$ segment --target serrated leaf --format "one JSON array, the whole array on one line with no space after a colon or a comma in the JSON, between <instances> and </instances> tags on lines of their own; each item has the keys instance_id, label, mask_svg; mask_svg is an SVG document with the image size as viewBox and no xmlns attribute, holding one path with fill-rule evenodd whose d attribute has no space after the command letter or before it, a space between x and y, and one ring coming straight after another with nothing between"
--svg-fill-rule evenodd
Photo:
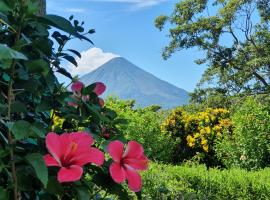
<instances>
[{"instance_id":1,"label":"serrated leaf","mask_svg":"<svg viewBox=\"0 0 270 200\"><path fill-rule=\"evenodd\" d=\"M43 187L47 187L48 179L48 170L46 166L45 162L42 155L38 153L31 153L33 154L28 154L26 157L27 161L31 164L35 171L38 178L42 183L45 186Z\"/></svg>"},{"instance_id":2,"label":"serrated leaf","mask_svg":"<svg viewBox=\"0 0 270 200\"><path fill-rule=\"evenodd\" d=\"M11 48L3 44L0 44L0 59L19 59L26 60L28 59L24 54L14 50Z\"/></svg>"}]
</instances>

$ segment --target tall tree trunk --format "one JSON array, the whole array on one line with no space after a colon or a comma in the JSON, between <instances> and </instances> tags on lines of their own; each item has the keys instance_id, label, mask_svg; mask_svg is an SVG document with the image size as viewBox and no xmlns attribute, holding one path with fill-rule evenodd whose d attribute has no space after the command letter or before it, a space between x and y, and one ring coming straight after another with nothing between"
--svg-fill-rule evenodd
<instances>
[{"instance_id":1,"label":"tall tree trunk","mask_svg":"<svg viewBox=\"0 0 270 200\"><path fill-rule=\"evenodd\" d=\"M44 16L46 13L46 0L38 0L39 2L39 8L38 15Z\"/></svg>"}]
</instances>

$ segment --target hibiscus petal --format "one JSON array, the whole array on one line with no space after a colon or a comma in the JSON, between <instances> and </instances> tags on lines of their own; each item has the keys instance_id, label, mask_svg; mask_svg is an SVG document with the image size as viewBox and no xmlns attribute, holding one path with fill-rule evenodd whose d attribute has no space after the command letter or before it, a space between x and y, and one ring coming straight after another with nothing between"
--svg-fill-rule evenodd
<instances>
[{"instance_id":1,"label":"hibiscus petal","mask_svg":"<svg viewBox=\"0 0 270 200\"><path fill-rule=\"evenodd\" d=\"M60 164L56 161L58 160L54 160L56 159L49 154L48 154L44 156L43 157L43 158L46 164L46 166L59 166L60 168Z\"/></svg>"},{"instance_id":2,"label":"hibiscus petal","mask_svg":"<svg viewBox=\"0 0 270 200\"><path fill-rule=\"evenodd\" d=\"M71 133L70 134L70 140L77 143L79 147L80 146L91 146L94 142L94 141L91 135L87 132L73 132Z\"/></svg>"},{"instance_id":3,"label":"hibiscus petal","mask_svg":"<svg viewBox=\"0 0 270 200\"><path fill-rule=\"evenodd\" d=\"M62 167L59 171L57 177L57 178L60 183L67 182L71 182L78 181L81 177L83 173L83 169L79 166L73 165L67 168Z\"/></svg>"},{"instance_id":4,"label":"hibiscus petal","mask_svg":"<svg viewBox=\"0 0 270 200\"><path fill-rule=\"evenodd\" d=\"M141 190L142 184L141 176L134 170L128 169L126 169L126 177L128 181L128 186L132 191L137 192Z\"/></svg>"},{"instance_id":5,"label":"hibiscus petal","mask_svg":"<svg viewBox=\"0 0 270 200\"><path fill-rule=\"evenodd\" d=\"M109 143L108 147L108 151L110 155L115 162L120 162L121 159L123 154L124 148L124 144L121 142L117 140L115 141L113 141Z\"/></svg>"},{"instance_id":6,"label":"hibiscus petal","mask_svg":"<svg viewBox=\"0 0 270 200\"><path fill-rule=\"evenodd\" d=\"M62 163L60 161L61 156L65 153L65 149L63 148L62 147L62 139L61 141L59 135L53 132L50 132L46 137L46 146L48 150L58 163Z\"/></svg>"},{"instance_id":7,"label":"hibiscus petal","mask_svg":"<svg viewBox=\"0 0 270 200\"><path fill-rule=\"evenodd\" d=\"M138 158L132 159L133 158L124 159L124 164L127 165L128 165L134 169L139 170L146 170L148 167L148 159L144 156L140 157L142 158L136 159Z\"/></svg>"},{"instance_id":8,"label":"hibiscus petal","mask_svg":"<svg viewBox=\"0 0 270 200\"><path fill-rule=\"evenodd\" d=\"M74 92L80 92L82 89L84 85L82 82L78 81L77 81L73 83L71 87L71 90Z\"/></svg>"},{"instance_id":9,"label":"hibiscus petal","mask_svg":"<svg viewBox=\"0 0 270 200\"><path fill-rule=\"evenodd\" d=\"M104 153L98 149L93 147L88 147L88 149L79 149L82 151L77 151L77 152L73 154L73 158L69 161L76 165L81 166L82 166L88 163L93 163L97 165L97 166L101 166L104 162Z\"/></svg>"},{"instance_id":10,"label":"hibiscus petal","mask_svg":"<svg viewBox=\"0 0 270 200\"><path fill-rule=\"evenodd\" d=\"M113 162L110 166L109 168L110 174L112 178L116 183L120 183L124 182L126 178L125 174L125 170L123 169L119 163Z\"/></svg>"},{"instance_id":11,"label":"hibiscus petal","mask_svg":"<svg viewBox=\"0 0 270 200\"><path fill-rule=\"evenodd\" d=\"M139 158L143 155L144 151L142 145L135 141L130 141L129 143L128 141L127 147L124 153L123 157L128 158Z\"/></svg>"},{"instance_id":12,"label":"hibiscus petal","mask_svg":"<svg viewBox=\"0 0 270 200\"><path fill-rule=\"evenodd\" d=\"M104 83L100 82L96 82L95 85L96 83L94 91L98 96L102 94L103 94L103 93L106 89L106 85L105 87Z\"/></svg>"}]
</instances>

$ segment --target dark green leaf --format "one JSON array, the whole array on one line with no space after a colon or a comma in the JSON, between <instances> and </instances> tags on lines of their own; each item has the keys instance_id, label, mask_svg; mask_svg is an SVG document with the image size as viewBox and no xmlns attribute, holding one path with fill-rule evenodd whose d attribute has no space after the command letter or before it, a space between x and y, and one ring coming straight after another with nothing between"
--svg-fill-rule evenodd
<instances>
[{"instance_id":1,"label":"dark green leaf","mask_svg":"<svg viewBox=\"0 0 270 200\"><path fill-rule=\"evenodd\" d=\"M67 70L63 68L60 68L56 71L59 73L71 79L73 79L72 75L68 72L67 71Z\"/></svg>"},{"instance_id":2,"label":"dark green leaf","mask_svg":"<svg viewBox=\"0 0 270 200\"><path fill-rule=\"evenodd\" d=\"M23 54L19 52L14 50L7 46L3 44L0 44L0 59L18 59L27 60L27 57ZM0 66L1 68L1 64Z\"/></svg>"},{"instance_id":3,"label":"dark green leaf","mask_svg":"<svg viewBox=\"0 0 270 200\"><path fill-rule=\"evenodd\" d=\"M9 199L9 195L7 190L6 190L2 187L0 187L0 199L3 200L8 200Z\"/></svg>"},{"instance_id":4,"label":"dark green leaf","mask_svg":"<svg viewBox=\"0 0 270 200\"><path fill-rule=\"evenodd\" d=\"M52 105L51 105L50 101L49 101L45 99L41 101L41 103L37 105L36 110L36 112L40 112L49 111L52 109Z\"/></svg>"},{"instance_id":5,"label":"dark green leaf","mask_svg":"<svg viewBox=\"0 0 270 200\"><path fill-rule=\"evenodd\" d=\"M29 132L31 125L29 122L22 120L20 120L9 124L9 128L10 130L13 134L15 138L16 139L18 140L26 138L30 135L30 130Z\"/></svg>"},{"instance_id":6,"label":"dark green leaf","mask_svg":"<svg viewBox=\"0 0 270 200\"><path fill-rule=\"evenodd\" d=\"M34 122L36 123L32 124L31 129L35 134L42 138L45 138L46 132L46 130L43 123L39 122Z\"/></svg>"},{"instance_id":7,"label":"dark green leaf","mask_svg":"<svg viewBox=\"0 0 270 200\"><path fill-rule=\"evenodd\" d=\"M48 182L48 170L45 164L45 162L42 155L38 153L31 153L33 154L28 154L26 157L27 161L31 164L35 171L37 176L42 183L43 183L44 187L46 187Z\"/></svg>"},{"instance_id":8,"label":"dark green leaf","mask_svg":"<svg viewBox=\"0 0 270 200\"><path fill-rule=\"evenodd\" d=\"M75 29L69 21L64 18L60 16L54 15L47 15L43 17L40 17L42 20L44 22L51 26L53 26L70 34L78 38L81 38L81 35L77 33L76 29Z\"/></svg>"},{"instance_id":9,"label":"dark green leaf","mask_svg":"<svg viewBox=\"0 0 270 200\"><path fill-rule=\"evenodd\" d=\"M69 49L67 50L75 54L76 55L80 58L81 58L81 54L77 51L72 49Z\"/></svg>"},{"instance_id":10,"label":"dark green leaf","mask_svg":"<svg viewBox=\"0 0 270 200\"><path fill-rule=\"evenodd\" d=\"M7 73L3 73L2 77L4 81L9 82L10 81L10 77Z\"/></svg>"},{"instance_id":11,"label":"dark green leaf","mask_svg":"<svg viewBox=\"0 0 270 200\"><path fill-rule=\"evenodd\" d=\"M19 112L27 112L26 105L19 101L15 101L17 102L12 103L11 107L11 111L12 113Z\"/></svg>"},{"instance_id":12,"label":"dark green leaf","mask_svg":"<svg viewBox=\"0 0 270 200\"><path fill-rule=\"evenodd\" d=\"M90 198L90 196L87 188L85 187L77 187L76 190L78 195L78 199L81 200L89 200Z\"/></svg>"},{"instance_id":13,"label":"dark green leaf","mask_svg":"<svg viewBox=\"0 0 270 200\"><path fill-rule=\"evenodd\" d=\"M4 12L11 11L11 9L12 8L8 7L8 5L7 5L2 1L0 1L0 12Z\"/></svg>"},{"instance_id":14,"label":"dark green leaf","mask_svg":"<svg viewBox=\"0 0 270 200\"><path fill-rule=\"evenodd\" d=\"M45 77L46 82L48 87L49 87L50 92L53 93L55 87L55 83L57 83L57 80L55 76L52 72L49 72Z\"/></svg>"},{"instance_id":15,"label":"dark green leaf","mask_svg":"<svg viewBox=\"0 0 270 200\"><path fill-rule=\"evenodd\" d=\"M95 29L91 29L87 32L90 34L91 34L95 33Z\"/></svg>"},{"instance_id":16,"label":"dark green leaf","mask_svg":"<svg viewBox=\"0 0 270 200\"><path fill-rule=\"evenodd\" d=\"M67 55L62 57L67 60L77 67L78 66L77 62L74 57Z\"/></svg>"},{"instance_id":17,"label":"dark green leaf","mask_svg":"<svg viewBox=\"0 0 270 200\"><path fill-rule=\"evenodd\" d=\"M63 189L60 183L59 185L59 182L58 182L56 177L49 177L49 180L47 186L46 191L51 194L59 194L63 192Z\"/></svg>"},{"instance_id":18,"label":"dark green leaf","mask_svg":"<svg viewBox=\"0 0 270 200\"><path fill-rule=\"evenodd\" d=\"M50 69L49 65L50 64L41 59L38 60L35 60L26 62L25 64L28 70L32 73L41 73L45 76L49 73L49 69Z\"/></svg>"}]
</instances>

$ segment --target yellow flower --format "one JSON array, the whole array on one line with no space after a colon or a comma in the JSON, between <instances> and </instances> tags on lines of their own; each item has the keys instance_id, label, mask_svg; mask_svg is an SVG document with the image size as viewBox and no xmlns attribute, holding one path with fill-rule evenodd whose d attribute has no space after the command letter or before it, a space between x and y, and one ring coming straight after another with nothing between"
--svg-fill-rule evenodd
<instances>
[{"instance_id":1,"label":"yellow flower","mask_svg":"<svg viewBox=\"0 0 270 200\"><path fill-rule=\"evenodd\" d=\"M202 138L201 143L202 145L206 145L207 144L207 140L204 138Z\"/></svg>"},{"instance_id":2,"label":"yellow flower","mask_svg":"<svg viewBox=\"0 0 270 200\"><path fill-rule=\"evenodd\" d=\"M207 145L203 145L203 150L206 152L208 152L209 148L209 146Z\"/></svg>"},{"instance_id":3,"label":"yellow flower","mask_svg":"<svg viewBox=\"0 0 270 200\"><path fill-rule=\"evenodd\" d=\"M205 127L205 131L208 135L209 134L211 133L211 130L209 126Z\"/></svg>"},{"instance_id":4,"label":"yellow flower","mask_svg":"<svg viewBox=\"0 0 270 200\"><path fill-rule=\"evenodd\" d=\"M193 148L195 145L195 138L194 138L190 135L188 135L186 139L189 146Z\"/></svg>"},{"instance_id":5,"label":"yellow flower","mask_svg":"<svg viewBox=\"0 0 270 200\"><path fill-rule=\"evenodd\" d=\"M55 115L54 115L52 120L53 122L52 129L53 131L56 127L60 127L61 128L65 120L64 118L60 118L59 116Z\"/></svg>"},{"instance_id":6,"label":"yellow flower","mask_svg":"<svg viewBox=\"0 0 270 200\"><path fill-rule=\"evenodd\" d=\"M195 139L200 137L200 133L195 133L194 137Z\"/></svg>"}]
</instances>

